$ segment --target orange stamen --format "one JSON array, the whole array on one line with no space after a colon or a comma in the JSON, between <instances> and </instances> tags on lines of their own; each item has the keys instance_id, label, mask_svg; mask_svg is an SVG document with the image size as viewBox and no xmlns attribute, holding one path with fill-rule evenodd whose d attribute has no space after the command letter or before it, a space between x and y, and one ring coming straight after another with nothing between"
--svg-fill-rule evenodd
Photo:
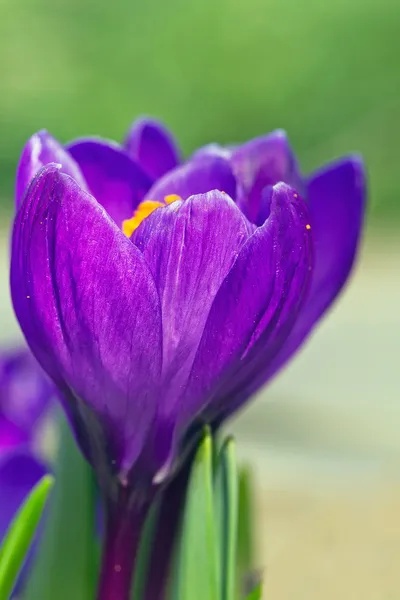
<instances>
[{"instance_id":1,"label":"orange stamen","mask_svg":"<svg viewBox=\"0 0 400 600\"><path fill-rule=\"evenodd\" d=\"M168 205L176 201L182 201L182 199L180 196L175 194L171 194L164 197L164 202Z\"/></svg>"},{"instance_id":2,"label":"orange stamen","mask_svg":"<svg viewBox=\"0 0 400 600\"><path fill-rule=\"evenodd\" d=\"M152 212L158 208L164 207L178 200L181 202L182 198L176 194L166 195L164 199L165 204L157 201L147 200L141 202L135 211L134 215L129 219L124 220L122 224L122 231L127 237L131 237L132 234L146 217L148 217Z\"/></svg>"}]
</instances>

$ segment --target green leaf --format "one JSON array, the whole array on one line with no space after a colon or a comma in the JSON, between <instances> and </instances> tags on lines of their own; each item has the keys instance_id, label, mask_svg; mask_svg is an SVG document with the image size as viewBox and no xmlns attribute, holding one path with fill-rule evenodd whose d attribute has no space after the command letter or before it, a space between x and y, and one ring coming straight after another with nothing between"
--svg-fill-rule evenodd
<instances>
[{"instance_id":1,"label":"green leaf","mask_svg":"<svg viewBox=\"0 0 400 600\"><path fill-rule=\"evenodd\" d=\"M236 459L236 450L233 438L227 438L221 448L216 469L215 486L215 495L217 522L219 527L220 557L220 575L221 591L220 596L221 600L235 600L237 585L237 539L238 517L238 475Z\"/></svg>"},{"instance_id":2,"label":"green leaf","mask_svg":"<svg viewBox=\"0 0 400 600\"><path fill-rule=\"evenodd\" d=\"M29 495L13 520L7 532L0 551L0 600L7 600L12 592L14 585L32 541L39 522L49 493L54 481L50 475L46 475L38 482Z\"/></svg>"},{"instance_id":3,"label":"green leaf","mask_svg":"<svg viewBox=\"0 0 400 600\"><path fill-rule=\"evenodd\" d=\"M239 505L238 528L238 563L241 575L251 570L254 566L254 543L253 522L254 516L252 490L252 475L249 467L243 466L239 470Z\"/></svg>"},{"instance_id":4,"label":"green leaf","mask_svg":"<svg viewBox=\"0 0 400 600\"><path fill-rule=\"evenodd\" d=\"M219 600L219 560L213 500L212 437L207 430L198 449L192 468L187 495L182 527L179 552L176 567L177 583L173 587L176 591L175 600Z\"/></svg>"},{"instance_id":5,"label":"green leaf","mask_svg":"<svg viewBox=\"0 0 400 600\"><path fill-rule=\"evenodd\" d=\"M131 600L143 600L144 597L149 570L151 555L154 543L158 543L154 540L161 504L161 498L157 499L151 507L143 528L136 561L133 583L131 594Z\"/></svg>"},{"instance_id":6,"label":"green leaf","mask_svg":"<svg viewBox=\"0 0 400 600\"><path fill-rule=\"evenodd\" d=\"M99 551L96 542L94 508L95 510L95 485L91 469L81 455L65 418L63 416L61 427L61 446L55 470L56 482L43 537L39 549L38 557L33 567L32 574L23 600L87 600L94 597L94 592Z\"/></svg>"},{"instance_id":7,"label":"green leaf","mask_svg":"<svg viewBox=\"0 0 400 600\"><path fill-rule=\"evenodd\" d=\"M262 596L262 583L259 583L250 593L246 598L246 600L261 600Z\"/></svg>"}]
</instances>

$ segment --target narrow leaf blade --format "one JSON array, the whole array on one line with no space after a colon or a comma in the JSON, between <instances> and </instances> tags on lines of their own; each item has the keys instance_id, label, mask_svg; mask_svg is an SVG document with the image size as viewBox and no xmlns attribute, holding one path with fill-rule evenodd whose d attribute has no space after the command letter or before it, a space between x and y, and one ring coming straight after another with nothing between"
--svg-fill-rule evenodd
<instances>
[{"instance_id":1,"label":"narrow leaf blade","mask_svg":"<svg viewBox=\"0 0 400 600\"><path fill-rule=\"evenodd\" d=\"M220 549L220 566L221 600L235 600L238 579L237 570L237 541L239 492L238 487L238 477L235 442L232 438L227 438L222 447L218 459L216 473L215 490L216 510L218 518Z\"/></svg>"},{"instance_id":2,"label":"narrow leaf blade","mask_svg":"<svg viewBox=\"0 0 400 600\"><path fill-rule=\"evenodd\" d=\"M250 468L246 466L242 466L239 470L239 504L238 527L238 563L241 571L244 573L254 568L254 541L253 522L254 514L253 510L252 481L252 474Z\"/></svg>"},{"instance_id":3,"label":"narrow leaf blade","mask_svg":"<svg viewBox=\"0 0 400 600\"><path fill-rule=\"evenodd\" d=\"M246 598L246 600L261 600L262 596L262 585L260 582L250 593Z\"/></svg>"},{"instance_id":4,"label":"narrow leaf blade","mask_svg":"<svg viewBox=\"0 0 400 600\"><path fill-rule=\"evenodd\" d=\"M218 551L213 500L212 436L207 431L197 452L193 465L190 478L183 520L177 568L177 578L176 595L178 600L219 600L219 584Z\"/></svg>"},{"instance_id":5,"label":"narrow leaf blade","mask_svg":"<svg viewBox=\"0 0 400 600\"><path fill-rule=\"evenodd\" d=\"M35 486L16 515L8 530L0 550L0 600L7 600L11 593L32 541L44 509L45 504L54 481L52 476L46 474Z\"/></svg>"}]
</instances>

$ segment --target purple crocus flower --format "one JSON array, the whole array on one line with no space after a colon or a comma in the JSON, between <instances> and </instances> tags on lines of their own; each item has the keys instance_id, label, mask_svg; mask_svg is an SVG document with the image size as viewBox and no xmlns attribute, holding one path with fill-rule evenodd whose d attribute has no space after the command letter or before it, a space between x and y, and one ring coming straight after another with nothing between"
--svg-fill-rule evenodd
<instances>
[{"instance_id":1,"label":"purple crocus flower","mask_svg":"<svg viewBox=\"0 0 400 600\"><path fill-rule=\"evenodd\" d=\"M204 421L215 427L237 409L292 356L344 285L354 260L364 213L364 175L359 158L344 159L309 178L302 178L285 135L280 131L227 150L214 145L201 149L187 163L179 164L178 153L170 135L157 122L142 120L134 124L123 147L98 139L83 139L63 147L44 131L32 137L23 151L17 178L17 212L13 232L11 286L14 308L30 348L61 391L65 407L82 450L95 469L108 503L108 526L99 599L127 598L136 541L134 520L139 528L154 490L168 480L180 465L182 453Z\"/></svg>"},{"instance_id":2,"label":"purple crocus flower","mask_svg":"<svg viewBox=\"0 0 400 600\"><path fill-rule=\"evenodd\" d=\"M47 471L41 456L39 438L54 391L53 386L28 350L6 351L0 355L0 542L20 505L32 488Z\"/></svg>"}]
</instances>

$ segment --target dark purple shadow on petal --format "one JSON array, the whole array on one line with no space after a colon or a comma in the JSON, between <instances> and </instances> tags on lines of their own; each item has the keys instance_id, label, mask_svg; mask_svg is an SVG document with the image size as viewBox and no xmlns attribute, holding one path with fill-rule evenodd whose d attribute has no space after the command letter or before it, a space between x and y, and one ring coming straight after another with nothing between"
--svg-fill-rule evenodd
<instances>
[{"instance_id":1,"label":"dark purple shadow on petal","mask_svg":"<svg viewBox=\"0 0 400 600\"><path fill-rule=\"evenodd\" d=\"M172 561L181 525L188 482L193 456L191 455L166 487L162 492L161 505L150 562L151 565L146 589L144 596L144 600L165 600L167 597L168 586L172 565Z\"/></svg>"},{"instance_id":2,"label":"dark purple shadow on petal","mask_svg":"<svg viewBox=\"0 0 400 600\"><path fill-rule=\"evenodd\" d=\"M169 171L173 169L179 164L180 160L178 148L172 135L163 124L156 120L143 117L134 122L124 142L124 147L129 155L143 170L153 182Z\"/></svg>"},{"instance_id":3,"label":"dark purple shadow on petal","mask_svg":"<svg viewBox=\"0 0 400 600\"><path fill-rule=\"evenodd\" d=\"M14 223L11 270L11 288L14 308L24 334L33 353L64 395L70 419L79 424L79 439L87 438L93 464L105 459L111 445L115 446L109 460L116 472L127 472L139 453L153 418L161 368L161 318L157 290L141 253L122 233L95 199L80 189L71 178L59 172L54 165L49 165L40 172L30 187Z\"/></svg>"},{"instance_id":4,"label":"dark purple shadow on petal","mask_svg":"<svg viewBox=\"0 0 400 600\"><path fill-rule=\"evenodd\" d=\"M77 163L63 146L44 129L34 134L28 141L25 146L21 155L17 170L16 185L16 205L18 208L31 181L42 167L49 163L59 163L63 172L73 177L82 188L86 190L86 183Z\"/></svg>"},{"instance_id":5,"label":"dark purple shadow on petal","mask_svg":"<svg viewBox=\"0 0 400 600\"><path fill-rule=\"evenodd\" d=\"M159 180L155 184L146 195L146 199L163 202L165 197L169 195L176 194L185 200L192 195L202 194L210 191L217 190L225 193L233 199L236 200L236 181L228 160L219 156L205 156L203 158L189 162L171 171Z\"/></svg>"},{"instance_id":6,"label":"dark purple shadow on petal","mask_svg":"<svg viewBox=\"0 0 400 600\"><path fill-rule=\"evenodd\" d=\"M74 141L67 146L68 151L78 164L87 182L90 192L105 209L117 225L121 228L123 220L131 218L136 208L150 187L152 182L139 165L116 143L96 138L88 138Z\"/></svg>"},{"instance_id":7,"label":"dark purple shadow on petal","mask_svg":"<svg viewBox=\"0 0 400 600\"><path fill-rule=\"evenodd\" d=\"M262 203L262 192L265 187L274 185L279 182L284 182L294 188L298 193L303 194L303 185L294 154L284 131L278 130L265 136L254 139L238 147L232 152L231 161L232 167L238 183L238 204L249 220L260 226L263 224Z\"/></svg>"}]
</instances>

